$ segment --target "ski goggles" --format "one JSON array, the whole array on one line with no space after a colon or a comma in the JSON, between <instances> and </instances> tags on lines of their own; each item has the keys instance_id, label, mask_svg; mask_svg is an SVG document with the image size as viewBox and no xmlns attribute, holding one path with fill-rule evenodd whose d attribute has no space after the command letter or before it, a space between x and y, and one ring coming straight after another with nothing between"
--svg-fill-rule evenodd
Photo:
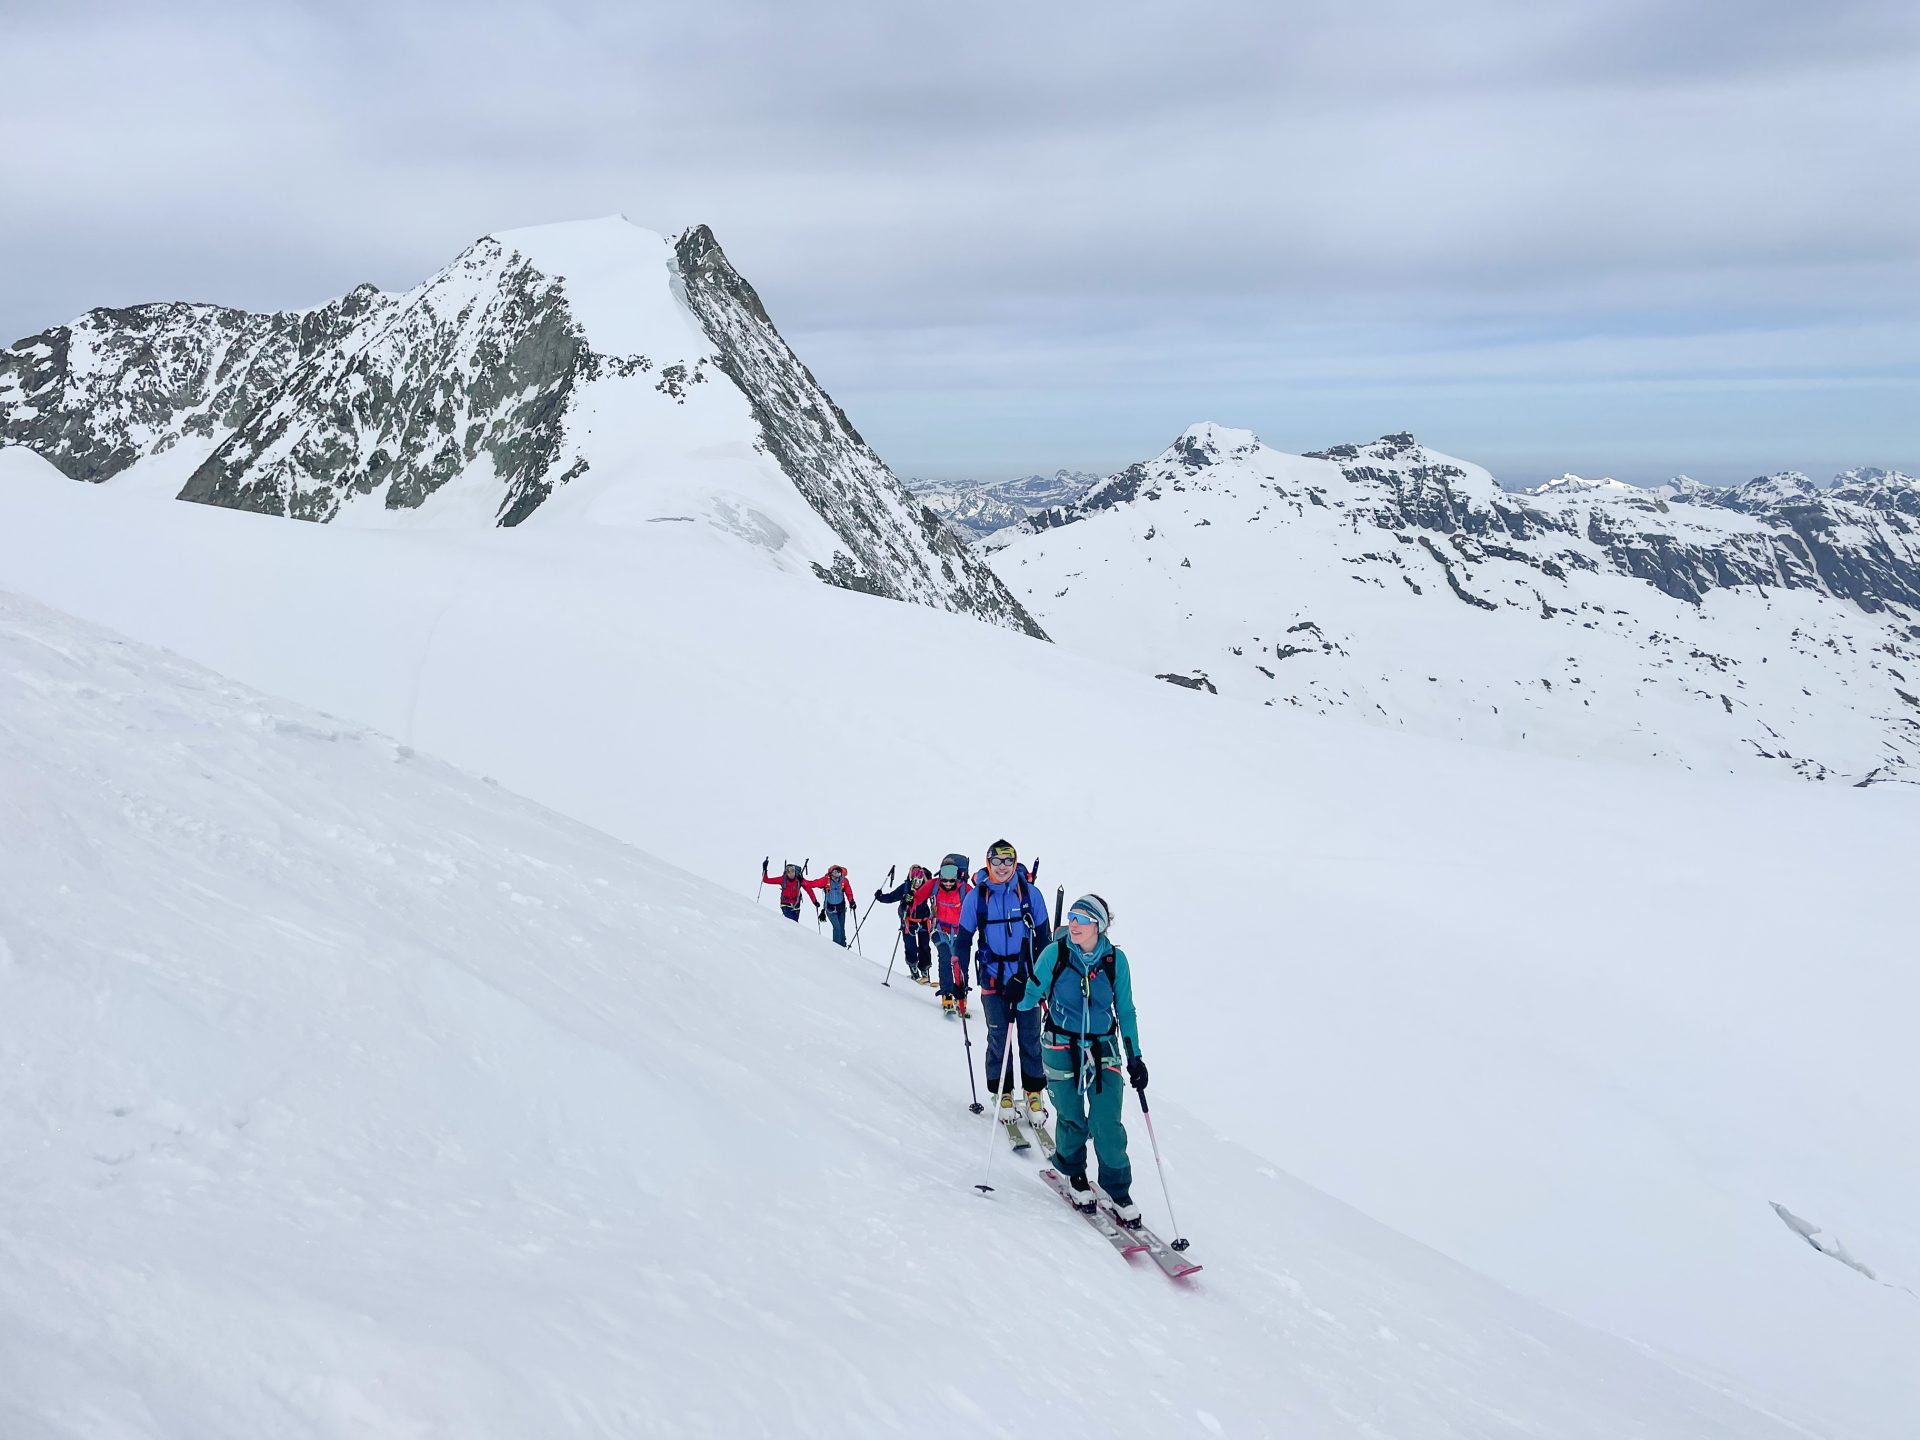
<instances>
[{"instance_id":1,"label":"ski goggles","mask_svg":"<svg viewBox=\"0 0 1920 1440\"><path fill-rule=\"evenodd\" d=\"M1011 865L1017 862L1017 855L1013 850L1009 849L1005 851L989 853L988 858L988 865Z\"/></svg>"},{"instance_id":2,"label":"ski goggles","mask_svg":"<svg viewBox=\"0 0 1920 1440\"><path fill-rule=\"evenodd\" d=\"M1097 918L1080 909L1074 909L1069 912L1067 919L1070 925L1078 925L1098 928L1099 922Z\"/></svg>"},{"instance_id":3,"label":"ski goggles","mask_svg":"<svg viewBox=\"0 0 1920 1440\"><path fill-rule=\"evenodd\" d=\"M942 880L949 881L957 880L959 873L957 866L950 864L943 864L939 872L939 876Z\"/></svg>"}]
</instances>

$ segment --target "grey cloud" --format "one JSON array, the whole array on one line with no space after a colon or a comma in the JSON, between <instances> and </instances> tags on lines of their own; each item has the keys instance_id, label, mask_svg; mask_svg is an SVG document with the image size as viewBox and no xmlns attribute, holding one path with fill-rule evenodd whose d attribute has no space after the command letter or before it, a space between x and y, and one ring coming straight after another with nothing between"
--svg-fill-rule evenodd
<instances>
[{"instance_id":1,"label":"grey cloud","mask_svg":"<svg viewBox=\"0 0 1920 1440\"><path fill-rule=\"evenodd\" d=\"M245 6L56 6L9 17L0 66L11 122L0 156L0 327L22 334L101 302L184 295L260 306L309 303L361 280L411 285L487 229L620 210L661 230L706 220L824 372L887 404L886 372L977 394L996 370L1043 394L1168 374L1292 376L1316 354L1357 386L1549 358L1591 375L1664 374L1801 348L1830 368L1848 347L1883 367L1910 365L1920 276L1918 12L1898 3L1458 3L971 5L712 3L699 6L267 3Z\"/></svg>"}]
</instances>

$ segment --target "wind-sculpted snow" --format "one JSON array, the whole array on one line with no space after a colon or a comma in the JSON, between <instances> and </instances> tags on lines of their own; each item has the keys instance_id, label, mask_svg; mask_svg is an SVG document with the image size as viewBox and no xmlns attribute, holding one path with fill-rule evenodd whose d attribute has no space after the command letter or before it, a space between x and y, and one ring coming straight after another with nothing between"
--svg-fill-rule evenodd
<instances>
[{"instance_id":1,"label":"wind-sculpted snow","mask_svg":"<svg viewBox=\"0 0 1920 1440\"><path fill-rule=\"evenodd\" d=\"M1722 1386L1826 1440L1912 1440L1920 1410L1920 1241L1914 1234L1916 1057L1911 856L1920 852L1920 789L1817 787L1527 754L1244 704L1231 655L1214 667L1220 699L957 616L824 586L688 525L381 532L306 525L70 483L29 453L0 449L0 584L337 717L329 721L68 623L0 641L0 987L0 1143L11 1158L0 1227L0 1433L62 1436L36 1416L75 1394L173 1406L128 1436L336 1435L308 1413L336 1400L364 1431L470 1437L618 1433L621 1414L674 1434L753 1432L972 1435L1039 1424L1116 1434L1466 1440L1772 1437ZM1042 889L1105 894L1130 957L1173 1202L1207 1269L1190 1296L1120 1262L1001 1151L984 1201L960 1040L918 988L880 987L891 916L869 919L862 962L753 907L760 856L842 860L860 880L1006 835L1042 864ZM972 674L1036 701L941 784L941 695ZM1462 605L1421 550L1433 612L1540 638L1534 662L1568 654L1569 625ZM1636 1349L1618 1365L1530 1306L1383 1232L1363 1214ZM1333 663L1351 635L1307 617L1272 628L1269 670ZM1202 575L1221 560L1163 526L1139 569ZM1875 1281L1808 1247L1773 1202L1842 1239ZM1397 663L1454 662L1469 633L1435 624ZM1083 1335L1068 1390L1031 1337ZM1340 554L1401 549L1369 522L1343 526ZM511 790L621 838L630 850L533 812ZM1150 1224L1167 1220L1147 1152L1135 1150ZM920 1344L972 1367L932 1383ZM1720 1384L1675 1390L1658 1354ZM1383 593L1342 573L1320 592Z\"/></svg>"},{"instance_id":2,"label":"wind-sculpted snow","mask_svg":"<svg viewBox=\"0 0 1920 1440\"><path fill-rule=\"evenodd\" d=\"M1002 1156L991 1201L973 1191L982 1127L954 1094L953 1033L921 992L881 989L873 967L749 901L367 729L255 693L186 662L0 592L0 856L10 887L0 918L0 1136L9 1159L0 1225L0 1431L23 1440L319 1440L348 1435L562 1440L615 1435L1007 1436L1049 1429L1121 1437L1200 1435L1546 1440L1795 1440L1796 1424L1498 1286L1321 1194L1171 1106L1157 1107L1211 1248L1204 1282L1185 1290L1123 1261L1040 1186L1030 1161Z\"/></svg>"},{"instance_id":3,"label":"wind-sculpted snow","mask_svg":"<svg viewBox=\"0 0 1920 1440\"><path fill-rule=\"evenodd\" d=\"M1524 495L1503 491L1485 469L1428 450L1407 433L1296 457L1268 449L1249 432L1201 424L1156 459L1121 470L1071 505L1041 512L990 542L998 569L1053 633L1159 676L1203 677L1221 693L1323 711L1343 710L1440 734L1719 767L1761 760L1811 778L1894 779L1920 760L1920 485L1894 472L1856 472L1824 491L1790 474L1723 491L1682 479L1654 490L1564 476Z\"/></svg>"},{"instance_id":4,"label":"wind-sculpted snow","mask_svg":"<svg viewBox=\"0 0 1920 1440\"><path fill-rule=\"evenodd\" d=\"M779 337L758 298L701 226L673 245L617 218L486 236L426 283L397 296L365 287L314 311L261 314L186 304L99 311L0 353L0 440L34 449L71 477L173 493L186 500L312 521L365 525L506 526L571 519L622 525L698 519L773 562L851 589L946 608L1038 635L1038 628L988 567L914 501Z\"/></svg>"}]
</instances>

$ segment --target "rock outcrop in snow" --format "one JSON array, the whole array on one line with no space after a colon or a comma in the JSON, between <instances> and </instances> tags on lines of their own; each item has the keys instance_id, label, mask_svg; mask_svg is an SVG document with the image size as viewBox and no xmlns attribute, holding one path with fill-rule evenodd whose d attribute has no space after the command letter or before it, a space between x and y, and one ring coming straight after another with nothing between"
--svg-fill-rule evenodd
<instances>
[{"instance_id":1,"label":"rock outcrop in snow","mask_svg":"<svg viewBox=\"0 0 1920 1440\"><path fill-rule=\"evenodd\" d=\"M702 226L671 242L617 218L489 235L415 290L393 295L366 285L315 310L261 314L204 305L160 304L95 312L0 351L0 442L32 448L73 479L161 489L187 500L323 522L517 525L571 516L603 525L703 519L725 534L840 586L952 610L1038 635L1038 627L987 568L905 490L782 339L758 297Z\"/></svg>"},{"instance_id":2,"label":"rock outcrop in snow","mask_svg":"<svg viewBox=\"0 0 1920 1440\"><path fill-rule=\"evenodd\" d=\"M1204 676L1222 692L1321 710L1350 709L1397 725L1574 751L1639 755L1719 767L1743 757L1782 763L1809 777L1889 778L1920 762L1920 485L1895 473L1855 472L1823 491L1796 475L1771 476L1728 491L1682 479L1655 489L1566 477L1525 495L1503 491L1485 469L1428 450L1407 433L1297 457L1270 450L1248 431L1195 425L1158 457L1116 473L1072 504L1036 513L998 544L994 563L1055 635L1159 675Z\"/></svg>"}]
</instances>

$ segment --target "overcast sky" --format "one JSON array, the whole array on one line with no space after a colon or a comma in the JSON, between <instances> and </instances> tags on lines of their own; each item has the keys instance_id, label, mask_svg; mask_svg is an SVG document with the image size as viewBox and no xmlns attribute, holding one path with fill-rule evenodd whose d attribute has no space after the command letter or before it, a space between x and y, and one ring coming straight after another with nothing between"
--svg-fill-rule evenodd
<instances>
[{"instance_id":1,"label":"overcast sky","mask_svg":"<svg viewBox=\"0 0 1920 1440\"><path fill-rule=\"evenodd\" d=\"M1156 452L1191 421L1215 419L1296 451L1402 429L1523 483L1570 469L1647 482L1682 471L1720 482L1779 468L1920 467L1920 13L1913 0L1542 0L929 4L906 0L493 4L480 0L0 3L0 330L9 341L99 305L185 297L267 308L311 304L363 280L405 289L490 229L618 212L667 234L704 220L853 420L901 474L990 477L1061 465L1106 471Z\"/></svg>"}]
</instances>

